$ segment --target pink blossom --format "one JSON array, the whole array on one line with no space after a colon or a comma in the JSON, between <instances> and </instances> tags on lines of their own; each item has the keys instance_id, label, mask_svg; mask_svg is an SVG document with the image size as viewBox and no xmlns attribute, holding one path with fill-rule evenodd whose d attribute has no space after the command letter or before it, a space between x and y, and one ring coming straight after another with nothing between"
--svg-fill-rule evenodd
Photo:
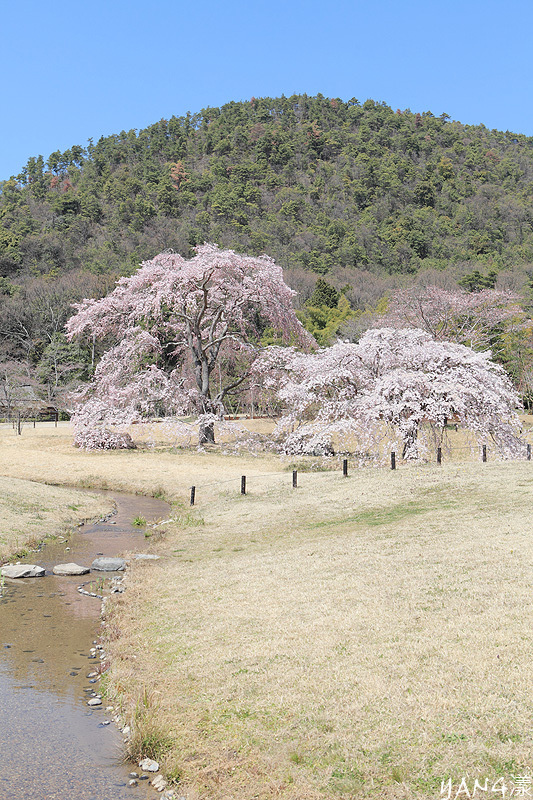
<instances>
[{"instance_id":1,"label":"pink blossom","mask_svg":"<svg viewBox=\"0 0 533 800\"><path fill-rule=\"evenodd\" d=\"M480 442L492 441L502 452L516 454L524 448L517 436L519 424L516 413L520 401L505 371L491 360L488 352L478 352L459 344L435 341L429 333L421 330L384 328L367 331L357 344L340 343L312 354L295 353L288 365L288 374L278 393L287 410L278 425L278 435L282 437L287 452L313 452L320 448L332 447L335 441L356 440L359 448L376 451L385 438L400 438L405 458L417 458L423 439L420 434L427 428L437 437L437 444L442 443L446 422L452 420L473 432Z\"/></svg>"}]
</instances>

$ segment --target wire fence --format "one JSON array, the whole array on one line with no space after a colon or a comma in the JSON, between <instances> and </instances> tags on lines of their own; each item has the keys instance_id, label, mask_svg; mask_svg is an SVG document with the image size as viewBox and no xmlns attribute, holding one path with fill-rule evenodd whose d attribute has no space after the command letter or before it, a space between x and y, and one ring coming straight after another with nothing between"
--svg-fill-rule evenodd
<instances>
[{"instance_id":1,"label":"wire fence","mask_svg":"<svg viewBox=\"0 0 533 800\"><path fill-rule=\"evenodd\" d=\"M240 480L240 494L245 496L248 492L250 480L262 480L270 478L290 477L293 490L298 488L301 471L289 468L283 472L262 473L253 476L241 475ZM343 457L331 461L320 470L304 469L304 473L319 471L326 472L342 472L343 477L349 477L350 473L360 468L360 462L354 458ZM189 506L194 506L198 498L198 489L207 489L214 486L220 486L232 484L237 492L237 479L233 477L224 480L210 481L190 486ZM421 462L399 458L396 451L390 451L387 465L381 462L380 466L395 471L399 466L416 465L420 466ZM478 463L500 462L504 460L496 450L491 450L486 444L478 447L479 452ZM446 459L442 448L437 447L434 460L430 461L426 459L422 463L426 465L431 463L442 466ZM514 458L513 461L522 460L531 462L532 450L532 444L524 441L524 458ZM456 456L460 451L472 455L472 448L458 447L453 450ZM462 460L473 462L472 458Z\"/></svg>"}]
</instances>

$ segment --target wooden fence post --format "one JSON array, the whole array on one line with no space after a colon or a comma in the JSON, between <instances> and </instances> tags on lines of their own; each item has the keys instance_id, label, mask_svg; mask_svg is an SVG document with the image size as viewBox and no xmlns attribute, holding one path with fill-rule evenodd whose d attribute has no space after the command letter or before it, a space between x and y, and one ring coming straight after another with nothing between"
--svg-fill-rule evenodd
<instances>
[{"instance_id":1,"label":"wooden fence post","mask_svg":"<svg viewBox=\"0 0 533 800\"><path fill-rule=\"evenodd\" d=\"M482 450L482 462L487 462L487 446L485 445L483 445Z\"/></svg>"},{"instance_id":2,"label":"wooden fence post","mask_svg":"<svg viewBox=\"0 0 533 800\"><path fill-rule=\"evenodd\" d=\"M241 476L241 494L244 495L246 494L246 476Z\"/></svg>"},{"instance_id":3,"label":"wooden fence post","mask_svg":"<svg viewBox=\"0 0 533 800\"><path fill-rule=\"evenodd\" d=\"M297 470L293 470L292 475L292 486L293 488L297 488L298 483L297 482Z\"/></svg>"},{"instance_id":4,"label":"wooden fence post","mask_svg":"<svg viewBox=\"0 0 533 800\"><path fill-rule=\"evenodd\" d=\"M440 446L437 450L437 464L440 465L441 465L442 461L442 451Z\"/></svg>"},{"instance_id":5,"label":"wooden fence post","mask_svg":"<svg viewBox=\"0 0 533 800\"><path fill-rule=\"evenodd\" d=\"M527 460L531 460L531 444L527 444Z\"/></svg>"},{"instance_id":6,"label":"wooden fence post","mask_svg":"<svg viewBox=\"0 0 533 800\"><path fill-rule=\"evenodd\" d=\"M195 486L191 486L190 493L190 505L193 506L194 506L195 502Z\"/></svg>"},{"instance_id":7,"label":"wooden fence post","mask_svg":"<svg viewBox=\"0 0 533 800\"><path fill-rule=\"evenodd\" d=\"M391 452L391 457L390 455L391 461L391 470L395 470L396 468L396 456L395 452Z\"/></svg>"},{"instance_id":8,"label":"wooden fence post","mask_svg":"<svg viewBox=\"0 0 533 800\"><path fill-rule=\"evenodd\" d=\"M346 477L348 476L348 459L343 459L343 476Z\"/></svg>"}]
</instances>

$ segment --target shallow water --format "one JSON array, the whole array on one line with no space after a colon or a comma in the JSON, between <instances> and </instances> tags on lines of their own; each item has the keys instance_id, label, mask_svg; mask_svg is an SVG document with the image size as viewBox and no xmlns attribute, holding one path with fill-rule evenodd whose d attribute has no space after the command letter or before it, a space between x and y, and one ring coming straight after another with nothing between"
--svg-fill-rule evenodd
<instances>
[{"instance_id":1,"label":"shallow water","mask_svg":"<svg viewBox=\"0 0 533 800\"><path fill-rule=\"evenodd\" d=\"M106 702L94 710L86 705L92 691L98 691L98 682L91 684L86 676L98 667L99 659L88 658L98 632L101 600L78 594L77 587L83 583L112 577L114 573L93 573L83 576L58 577L51 574L53 565L72 561L89 567L97 554L118 555L128 550L145 551L147 546L143 533L132 526L132 520L138 515L150 520L166 517L169 507L163 502L149 498L109 493L117 505L117 512L107 522L80 527L69 542L53 542L26 560L46 567L47 575L41 578L6 581L0 606L0 800L26 800L31 797L46 800L142 800L158 796L145 779L135 788L127 786L132 766L121 764L122 738L114 724L102 725L112 715L105 712Z\"/></svg>"}]
</instances>

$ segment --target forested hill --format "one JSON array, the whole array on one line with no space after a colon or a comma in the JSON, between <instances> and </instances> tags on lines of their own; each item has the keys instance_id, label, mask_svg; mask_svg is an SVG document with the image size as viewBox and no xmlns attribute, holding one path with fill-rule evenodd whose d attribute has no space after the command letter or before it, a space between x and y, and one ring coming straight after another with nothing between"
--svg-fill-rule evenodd
<instances>
[{"instance_id":1,"label":"forested hill","mask_svg":"<svg viewBox=\"0 0 533 800\"><path fill-rule=\"evenodd\" d=\"M19 175L0 184L0 286L4 292L28 276L57 275L76 268L96 273L128 273L143 260L169 247L189 256L192 247L207 240L247 253L269 253L284 267L300 266L325 275L332 267L355 267L379 273L413 273L426 267L442 269L462 263L464 272L481 264L496 270L533 263L533 138L454 122L446 115L395 110L382 103L303 96L252 99L157 122L144 130L124 132L44 157L31 157Z\"/></svg>"}]
</instances>

